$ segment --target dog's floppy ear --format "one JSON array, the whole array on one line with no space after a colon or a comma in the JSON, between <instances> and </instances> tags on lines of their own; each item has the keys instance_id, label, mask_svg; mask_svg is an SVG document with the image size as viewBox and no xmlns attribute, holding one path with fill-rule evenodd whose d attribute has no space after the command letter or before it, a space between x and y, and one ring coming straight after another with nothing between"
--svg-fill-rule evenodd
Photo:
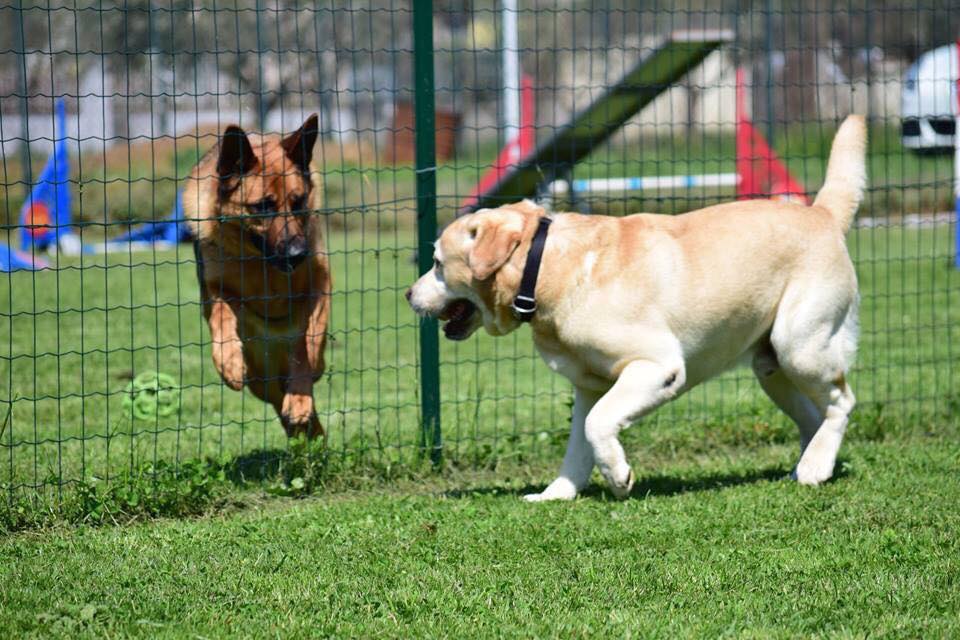
<instances>
[{"instance_id":1,"label":"dog's floppy ear","mask_svg":"<svg viewBox=\"0 0 960 640\"><path fill-rule=\"evenodd\" d=\"M238 177L250 171L258 162L245 132L239 126L231 125L226 128L221 138L219 156L217 166L218 174L221 178Z\"/></svg>"},{"instance_id":2,"label":"dog's floppy ear","mask_svg":"<svg viewBox=\"0 0 960 640\"><path fill-rule=\"evenodd\" d=\"M519 216L497 216L485 214L468 227L474 242L468 257L469 265L474 278L480 281L486 280L500 269L510 258L521 242L523 227L523 219Z\"/></svg>"},{"instance_id":3,"label":"dog's floppy ear","mask_svg":"<svg viewBox=\"0 0 960 640\"><path fill-rule=\"evenodd\" d=\"M287 155L301 172L308 172L313 153L313 148L318 135L318 117L315 112L307 119L299 129L282 139L281 144Z\"/></svg>"}]
</instances>

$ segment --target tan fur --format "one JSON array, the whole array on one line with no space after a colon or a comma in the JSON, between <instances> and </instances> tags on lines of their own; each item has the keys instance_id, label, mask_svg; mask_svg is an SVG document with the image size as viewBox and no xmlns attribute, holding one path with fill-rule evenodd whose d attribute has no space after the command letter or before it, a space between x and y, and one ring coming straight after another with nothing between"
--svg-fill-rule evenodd
<instances>
[{"instance_id":1,"label":"tan fur","mask_svg":"<svg viewBox=\"0 0 960 640\"><path fill-rule=\"evenodd\" d=\"M259 398L273 405L290 437L305 432L310 438L324 433L315 411L312 388L325 369L324 353L331 286L330 273L320 223L314 212L322 207L322 187L320 174L311 162L308 176L298 168L282 145L297 133L287 137L253 134L247 136L256 157L256 166L243 176L222 178L217 170L222 144L215 145L191 172L183 193L184 213L198 241L200 286L204 313L210 328L214 364L227 385L238 391L245 385ZM306 242L307 256L289 273L272 266L244 234L257 232L271 248L296 238ZM269 196L277 202L275 215L251 216L249 206ZM292 210L304 200L310 211L299 215ZM232 189L227 194L220 187L225 180Z\"/></svg>"},{"instance_id":2,"label":"tan fur","mask_svg":"<svg viewBox=\"0 0 960 640\"><path fill-rule=\"evenodd\" d=\"M535 343L546 364L572 381L577 397L567 455L559 478L533 500L570 498L583 486L595 461L617 495L629 492L632 476L615 433L651 410L742 360L751 357L763 388L800 426L803 455L796 471L800 482L815 485L829 477L853 398L844 376L852 358L856 337L857 282L843 237L865 187L864 153L866 132L861 118L850 117L837 134L825 184L813 207L772 200L727 203L677 216L641 214L620 218L569 213L554 214L542 260L536 292L537 311L531 323ZM407 293L413 308L422 314L441 316L455 300L470 300L478 309L456 338L461 340L482 324L491 335L505 335L519 326L511 311L537 220L547 212L529 201L461 217L446 228L438 242L437 254L443 264L424 275Z\"/></svg>"},{"instance_id":3,"label":"tan fur","mask_svg":"<svg viewBox=\"0 0 960 640\"><path fill-rule=\"evenodd\" d=\"M863 116L851 116L842 125L835 136L828 165L824 184L817 196L813 206L822 206L831 213L845 232L850 228L853 218L862 198L866 183L865 165L862 161L867 141L866 124Z\"/></svg>"},{"instance_id":4,"label":"tan fur","mask_svg":"<svg viewBox=\"0 0 960 640\"><path fill-rule=\"evenodd\" d=\"M517 247L520 242L523 230L523 222L504 218L501 224L494 224L478 225L469 229L470 233L474 234L474 244L469 256L469 264L475 279L482 281L488 278L501 267Z\"/></svg>"}]
</instances>

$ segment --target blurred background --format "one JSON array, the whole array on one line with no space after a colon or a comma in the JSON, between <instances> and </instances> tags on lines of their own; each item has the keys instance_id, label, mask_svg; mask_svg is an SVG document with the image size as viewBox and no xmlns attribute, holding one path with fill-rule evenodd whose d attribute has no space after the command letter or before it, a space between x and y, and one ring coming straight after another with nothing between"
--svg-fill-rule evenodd
<instances>
[{"instance_id":1,"label":"blurred background","mask_svg":"<svg viewBox=\"0 0 960 640\"><path fill-rule=\"evenodd\" d=\"M28 178L23 163L41 166L52 147L54 100L65 99L74 178L79 184L109 182L106 188L87 190L76 217L92 222L148 218L168 212L177 180L226 123L239 123L250 130L291 131L315 110L321 117L323 163L336 176L328 181L333 203L344 207L369 206L354 173L340 171L412 163L411 137L401 135L413 125L411 4L403 0L327 3L250 1L226 3L136 0L122 3L39 5L20 1L0 7L0 21L7 46L0 55L0 141L4 158L2 188L15 190L0 215L8 222ZM720 146L735 126L734 83L736 66L747 69L751 118L787 159L820 151L821 125L853 111L870 115L875 140L897 149L906 71L924 52L955 42L960 15L949 2L901 1L832 3L727 1L673 4L552 0L521 3L516 15L520 68L534 80L536 139L542 140L626 72L663 35L681 29L730 29L736 38L624 126L608 144L633 146L635 152L657 145L649 139L705 140ZM460 180L441 181L441 196L470 190L477 176L505 143L503 75L502 7L490 1L434 2L436 105L443 135L441 162L458 162ZM892 198L908 197L911 210L949 208L947 194L909 192L887 194ZM722 147L710 153L721 161Z\"/></svg>"}]
</instances>

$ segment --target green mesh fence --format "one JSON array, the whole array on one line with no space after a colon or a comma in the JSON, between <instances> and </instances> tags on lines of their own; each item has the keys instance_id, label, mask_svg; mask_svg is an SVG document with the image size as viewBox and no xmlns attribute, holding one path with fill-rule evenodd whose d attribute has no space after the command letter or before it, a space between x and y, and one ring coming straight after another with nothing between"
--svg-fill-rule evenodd
<instances>
[{"instance_id":1,"label":"green mesh fence","mask_svg":"<svg viewBox=\"0 0 960 640\"><path fill-rule=\"evenodd\" d=\"M960 305L955 257L953 144L960 10L946 2L775 2L635 3L604 1L485 2L167 1L27 3L0 5L0 119L2 255L36 267L0 272L0 491L7 505L59 500L81 488L142 474L174 473L214 459L239 483L274 483L292 447L271 405L223 385L211 359L211 335L201 309L194 250L189 242L106 242L143 228L167 232L184 220L175 203L191 169L231 123L252 131L288 134L317 112L320 131L313 158L325 184L322 208L311 211L324 235L333 279L326 371L313 388L317 411L329 439L309 450L335 473L421 468L429 460L467 467L540 459L560 462L573 393L537 358L526 326L504 339L479 334L463 344L438 339L436 322L417 320L402 293L430 263L435 230L466 209L482 183L494 194L497 182L536 151L534 189L496 192L503 201L530 194L559 209L617 215L637 211L676 213L737 197L744 159L738 156L738 95L748 118L804 193L818 190L835 125L850 111L869 115L869 195L849 236L862 294L860 356L851 380L859 400L856 422L875 430L896 421L930 425L957 424ZM734 424L748 437L793 440L793 429L765 398L746 370L735 370L698 388L643 421L647 429ZM43 199L29 199L62 136L66 146L59 188L69 191L70 206L43 210ZM718 41L700 56L662 47L673 42ZM656 53L658 64L612 93L614 86ZM59 246L41 246L51 229L61 234ZM57 102L65 105L65 131L57 127ZM754 195L766 196L785 186L770 183ZM635 98L639 112L621 110Z\"/></svg>"}]
</instances>

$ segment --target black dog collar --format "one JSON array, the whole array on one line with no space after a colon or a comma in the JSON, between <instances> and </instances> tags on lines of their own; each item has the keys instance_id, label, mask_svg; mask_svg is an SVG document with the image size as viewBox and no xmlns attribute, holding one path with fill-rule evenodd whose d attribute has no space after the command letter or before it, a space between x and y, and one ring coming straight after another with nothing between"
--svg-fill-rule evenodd
<instances>
[{"instance_id":1,"label":"black dog collar","mask_svg":"<svg viewBox=\"0 0 960 640\"><path fill-rule=\"evenodd\" d=\"M523 272L519 291L512 304L512 309L516 318L522 322L528 322L532 320L537 308L535 297L535 292L541 260L550 225L553 221L547 217L541 217L530 247Z\"/></svg>"}]
</instances>

